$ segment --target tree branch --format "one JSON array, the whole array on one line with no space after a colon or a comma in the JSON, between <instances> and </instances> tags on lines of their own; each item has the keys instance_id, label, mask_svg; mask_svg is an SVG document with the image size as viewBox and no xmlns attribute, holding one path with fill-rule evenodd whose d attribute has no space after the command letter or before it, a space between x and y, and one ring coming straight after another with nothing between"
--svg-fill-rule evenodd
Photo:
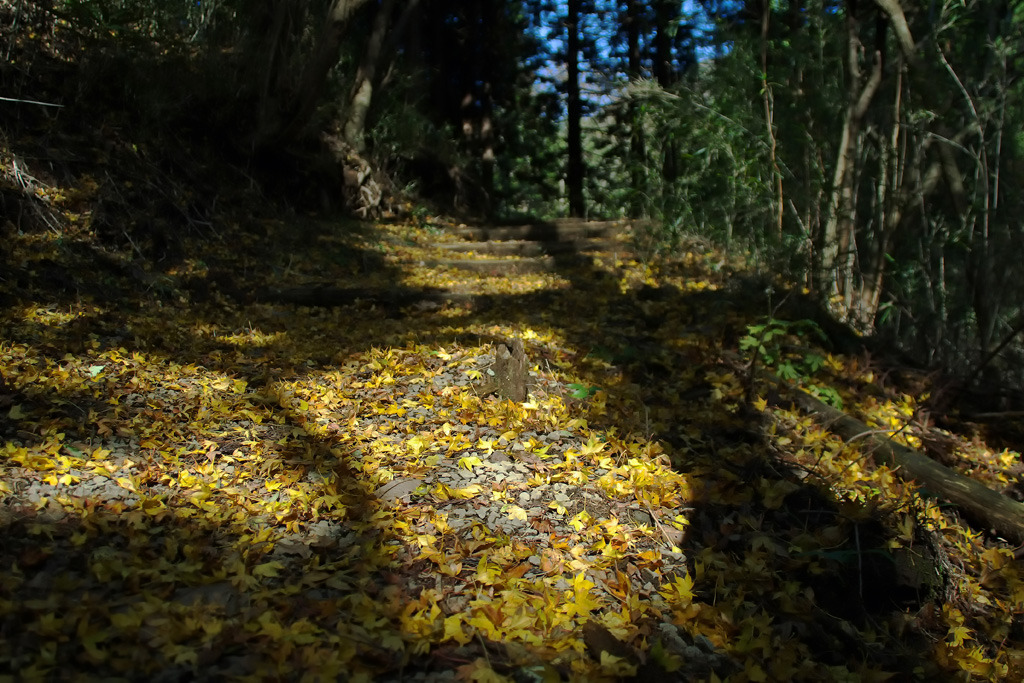
<instances>
[{"instance_id":1,"label":"tree branch","mask_svg":"<svg viewBox=\"0 0 1024 683\"><path fill-rule=\"evenodd\" d=\"M901 50L906 58L913 66L919 62L915 47L915 42L910 31L909 26L899 0L875 0L876 3L888 17L898 40Z\"/></svg>"}]
</instances>

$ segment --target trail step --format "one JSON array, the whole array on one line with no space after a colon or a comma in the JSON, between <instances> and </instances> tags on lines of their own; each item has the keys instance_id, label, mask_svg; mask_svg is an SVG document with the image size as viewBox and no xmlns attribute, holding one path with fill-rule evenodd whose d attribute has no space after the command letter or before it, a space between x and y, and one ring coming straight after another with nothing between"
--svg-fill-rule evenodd
<instances>
[{"instance_id":1,"label":"trail step","mask_svg":"<svg viewBox=\"0 0 1024 683\"><path fill-rule=\"evenodd\" d=\"M471 241L519 240L551 242L558 241L569 241L592 238L611 238L622 233L628 223L623 221L575 221L573 222L550 222L522 225L483 227L484 226L459 228L452 231L455 235Z\"/></svg>"},{"instance_id":2,"label":"trail step","mask_svg":"<svg viewBox=\"0 0 1024 683\"><path fill-rule=\"evenodd\" d=\"M545 241L523 240L489 241L474 241L436 244L436 246L446 251L456 253L471 253L499 256L539 256L607 250L611 250L622 246L614 240L602 239L576 239L571 241Z\"/></svg>"},{"instance_id":3,"label":"trail step","mask_svg":"<svg viewBox=\"0 0 1024 683\"><path fill-rule=\"evenodd\" d=\"M485 275L500 276L518 274L552 272L564 268L589 264L590 259L585 256L576 254L566 254L561 256L547 256L501 259L438 259L429 261L425 264L434 267L447 267L474 272Z\"/></svg>"},{"instance_id":4,"label":"trail step","mask_svg":"<svg viewBox=\"0 0 1024 683\"><path fill-rule=\"evenodd\" d=\"M454 268L494 277L550 272L593 264L592 252L604 251L622 254L630 254L630 246L614 237L624 234L630 223L625 221L600 221L560 220L531 225L465 228L454 231L468 241L437 243L432 246L453 255L471 252L484 257L430 259L423 262L425 266ZM342 306L362 302L394 312L407 308L436 309L448 301L477 306L486 306L490 296L467 291L460 291L431 287L425 288L398 286L392 289L338 287L325 280L287 289L235 294L241 299L248 297L260 301L276 302L305 306Z\"/></svg>"},{"instance_id":5,"label":"trail step","mask_svg":"<svg viewBox=\"0 0 1024 683\"><path fill-rule=\"evenodd\" d=\"M474 226L455 229L450 233L465 240L461 242L437 243L433 246L451 254L470 253L490 258L437 259L427 262L429 266L453 268L497 277L517 274L549 272L593 263L590 253L602 251L628 252L629 248L616 238L624 234L631 225L629 221L588 221L580 219L562 219L531 224L496 226Z\"/></svg>"}]
</instances>

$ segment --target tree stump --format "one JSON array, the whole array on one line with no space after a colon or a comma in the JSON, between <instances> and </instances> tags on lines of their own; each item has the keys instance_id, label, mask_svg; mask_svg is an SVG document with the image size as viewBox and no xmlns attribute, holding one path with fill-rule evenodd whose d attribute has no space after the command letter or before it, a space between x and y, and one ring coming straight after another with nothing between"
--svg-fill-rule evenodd
<instances>
[{"instance_id":1,"label":"tree stump","mask_svg":"<svg viewBox=\"0 0 1024 683\"><path fill-rule=\"evenodd\" d=\"M499 345L496 354L496 358L492 367L493 375L485 386L485 393L497 393L500 398L517 402L525 402L527 394L528 365L522 340L517 338L511 341L511 349L503 344Z\"/></svg>"}]
</instances>

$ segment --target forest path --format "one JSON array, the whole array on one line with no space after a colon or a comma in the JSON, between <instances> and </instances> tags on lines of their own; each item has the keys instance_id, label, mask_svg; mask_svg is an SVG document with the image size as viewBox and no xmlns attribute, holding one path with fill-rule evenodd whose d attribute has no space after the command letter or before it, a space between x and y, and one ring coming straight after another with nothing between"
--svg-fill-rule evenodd
<instances>
[{"instance_id":1,"label":"forest path","mask_svg":"<svg viewBox=\"0 0 1024 683\"><path fill-rule=\"evenodd\" d=\"M605 252L623 256L631 255L633 247L630 235L630 221L588 221L580 219L564 219L544 222L505 226L460 227L448 232L462 241L436 242L434 246L449 254L457 254L462 257L429 260L428 265L462 269L498 277L522 273L551 272L576 265L592 264L592 253Z\"/></svg>"},{"instance_id":2,"label":"forest path","mask_svg":"<svg viewBox=\"0 0 1024 683\"><path fill-rule=\"evenodd\" d=\"M978 655L970 640L944 641L953 627L998 644L1003 615L1019 614L1018 577L1005 548L984 538L794 410L746 400L749 376L730 355L771 310L763 285L721 254L695 241L656 263L630 259L628 248L596 249L551 271L492 274L441 263L460 244L522 234L462 231L457 226L361 225L278 220L200 243L180 262L160 272L98 263L88 244L21 241L4 294L0 428L5 439L0 508L3 662L11 670L169 680L310 675L381 680L543 679L771 680L942 676L984 656L1005 673L1016 649ZM831 355L797 327L782 327L770 348L814 384L832 389L848 407L912 440L915 399L881 384L861 359ZM528 399L504 401L489 378L503 347L513 347L524 346ZM995 483L1007 467L1000 456L961 440L962 466ZM986 563L989 574L957 570ZM991 608L971 613L980 595Z\"/></svg>"}]
</instances>

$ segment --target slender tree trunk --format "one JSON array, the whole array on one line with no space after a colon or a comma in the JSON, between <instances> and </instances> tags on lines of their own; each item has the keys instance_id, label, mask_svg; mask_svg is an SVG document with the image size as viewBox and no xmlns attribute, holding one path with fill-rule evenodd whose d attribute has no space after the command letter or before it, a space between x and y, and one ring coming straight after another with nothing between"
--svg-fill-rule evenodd
<instances>
[{"instance_id":1,"label":"slender tree trunk","mask_svg":"<svg viewBox=\"0 0 1024 683\"><path fill-rule=\"evenodd\" d=\"M489 218L493 210L494 175L496 160L494 126L493 117L493 97L490 83L484 83L481 104L480 142L481 178L481 188L485 211Z\"/></svg>"},{"instance_id":2,"label":"slender tree trunk","mask_svg":"<svg viewBox=\"0 0 1024 683\"><path fill-rule=\"evenodd\" d=\"M630 138L629 145L629 166L631 185L631 217L639 218L646 216L644 197L646 190L646 154L643 124L639 109L635 103L630 102L627 109L627 115ZM631 81L642 77L642 64L640 46L641 20L641 4L639 0L626 0L626 25L628 56L628 76Z\"/></svg>"},{"instance_id":3,"label":"slender tree trunk","mask_svg":"<svg viewBox=\"0 0 1024 683\"><path fill-rule=\"evenodd\" d=\"M857 214L855 193L861 129L869 107L882 82L884 55L885 24L880 21L877 28L873 65L870 75L864 81L860 66L860 59L863 48L860 39L860 26L856 0L849 0L847 7L847 45L848 101L834 169L828 216L822 238L818 282L820 292L833 312L841 321L859 323L867 316L862 311L852 320L854 276Z\"/></svg>"},{"instance_id":4,"label":"slender tree trunk","mask_svg":"<svg viewBox=\"0 0 1024 683\"><path fill-rule=\"evenodd\" d=\"M769 146L769 158L775 186L775 205L772 212L774 217L776 242L781 243L782 237L784 204L782 176L776 156L777 152L777 142L774 123L774 101L768 77L769 66L768 61L769 34L771 11L771 3L767 0L761 0L762 7L761 20L761 49L762 91L766 128Z\"/></svg>"},{"instance_id":5,"label":"slender tree trunk","mask_svg":"<svg viewBox=\"0 0 1024 683\"><path fill-rule=\"evenodd\" d=\"M343 136L347 144L360 153L365 152L365 131L367 118L377 80L378 70L381 64L384 44L396 0L383 0L375 16L365 54L359 67L349 100L346 119L343 128Z\"/></svg>"},{"instance_id":6,"label":"slender tree trunk","mask_svg":"<svg viewBox=\"0 0 1024 683\"><path fill-rule=\"evenodd\" d=\"M909 64L913 67L920 65L920 60L915 50L915 44L899 0L875 0L875 2L882 10L887 17L892 27L901 51Z\"/></svg>"},{"instance_id":7,"label":"slender tree trunk","mask_svg":"<svg viewBox=\"0 0 1024 683\"><path fill-rule=\"evenodd\" d=\"M670 33L672 20L676 18L673 12L673 4L671 0L655 0L655 22L653 40L653 75L658 84L663 88L669 88L673 82L673 64Z\"/></svg>"},{"instance_id":8,"label":"slender tree trunk","mask_svg":"<svg viewBox=\"0 0 1024 683\"><path fill-rule=\"evenodd\" d=\"M492 37L502 24L501 17L502 8L500 3L494 2L482 3L476 50L478 66L479 100L479 123L478 146L481 200L485 214L490 217L493 211L494 177L496 162L494 119L493 71L487 67L489 62L488 55L493 54Z\"/></svg>"},{"instance_id":9,"label":"slender tree trunk","mask_svg":"<svg viewBox=\"0 0 1024 683\"><path fill-rule=\"evenodd\" d=\"M995 136L993 158L988 162L992 170L991 191L986 194L986 216L997 217L999 213L1002 154L1006 109L1006 93L1010 86L1007 71L1006 55L1002 55L1000 69L1002 76L1000 86L998 115L995 122ZM986 355L992 352L996 324L999 319L999 312L1007 292L991 286L993 275L999 267L996 261L996 251L992 242L987 240L985 244L986 250L983 256L985 260L986 286L990 295L986 303L990 314L987 327L979 327L979 346L982 354Z\"/></svg>"},{"instance_id":10,"label":"slender tree trunk","mask_svg":"<svg viewBox=\"0 0 1024 683\"><path fill-rule=\"evenodd\" d=\"M900 200L905 160L900 151L901 145L900 133L902 110L903 67L901 62L895 81L893 115L888 146L882 149L876 188L876 223L882 229L878 242L865 269L861 297L863 301L860 309L873 312L877 311L881 301L887 256L892 239L901 222L904 204Z\"/></svg>"},{"instance_id":11,"label":"slender tree trunk","mask_svg":"<svg viewBox=\"0 0 1024 683\"><path fill-rule=\"evenodd\" d=\"M460 122L464 143L473 160L469 168L459 171L464 183L457 201L461 209L491 215L495 165L496 159L493 112L492 73L489 65L494 46L494 34L501 22L500 7L493 3L473 2L468 6L465 17L467 28L466 32L465 51L468 77L465 82L459 105Z\"/></svg>"},{"instance_id":12,"label":"slender tree trunk","mask_svg":"<svg viewBox=\"0 0 1024 683\"><path fill-rule=\"evenodd\" d=\"M672 21L677 18L675 3L671 0L656 0L655 8L654 53L653 71L656 82L664 89L670 88L675 83L675 72L673 68L672 43L670 34ZM662 174L665 187L671 192L671 186L678 176L678 149L674 140L665 140Z\"/></svg>"},{"instance_id":13,"label":"slender tree trunk","mask_svg":"<svg viewBox=\"0 0 1024 683\"><path fill-rule=\"evenodd\" d=\"M290 141L299 137L312 117L321 96L331 68L337 63L345 29L353 14L370 0L332 0L324 26L317 41L313 56L303 72L300 82L300 87L296 95L296 105L285 122L269 134L264 136L264 142L273 142L280 143Z\"/></svg>"},{"instance_id":14,"label":"slender tree trunk","mask_svg":"<svg viewBox=\"0 0 1024 683\"><path fill-rule=\"evenodd\" d=\"M584 185L585 169L582 145L582 103L580 89L579 58L580 48L579 41L581 0L568 0L567 17L567 143L568 150L567 171L567 186L569 205L569 216L574 217L585 217Z\"/></svg>"},{"instance_id":15,"label":"slender tree trunk","mask_svg":"<svg viewBox=\"0 0 1024 683\"><path fill-rule=\"evenodd\" d=\"M291 35L294 31L293 18L287 0L276 0L267 7L267 26L258 44L259 58L251 60L253 79L258 80L259 100L258 120L260 130L266 130L276 123L279 115L278 104L275 97L281 88L287 60L285 52Z\"/></svg>"}]
</instances>

